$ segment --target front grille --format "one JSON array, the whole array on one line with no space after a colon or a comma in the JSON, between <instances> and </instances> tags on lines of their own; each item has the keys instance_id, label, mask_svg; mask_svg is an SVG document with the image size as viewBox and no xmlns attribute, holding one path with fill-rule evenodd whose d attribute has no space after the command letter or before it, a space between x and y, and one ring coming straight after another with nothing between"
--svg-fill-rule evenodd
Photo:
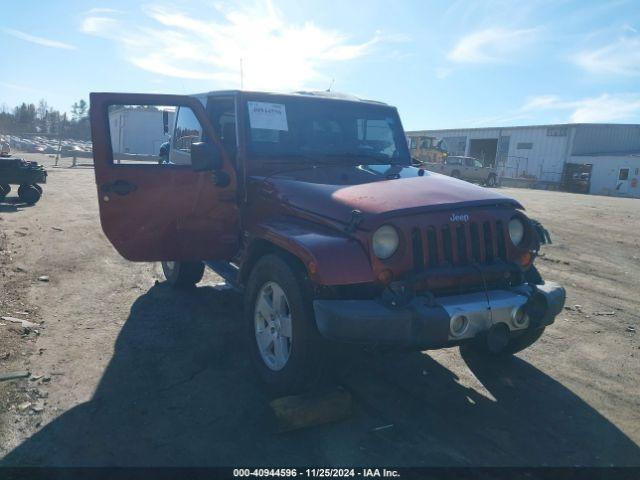
<instances>
[{"instance_id":1,"label":"front grille","mask_svg":"<svg viewBox=\"0 0 640 480\"><path fill-rule=\"evenodd\" d=\"M411 233L414 271L419 272L429 267L456 266L464 266L472 263L483 264L490 264L498 259L506 260L506 248L504 223L500 221L487 221L483 222L470 222L453 225L431 226L424 228L414 228Z\"/></svg>"},{"instance_id":2,"label":"front grille","mask_svg":"<svg viewBox=\"0 0 640 480\"><path fill-rule=\"evenodd\" d=\"M422 271L424 268L424 253L423 244L421 240L421 234L420 229L414 228L412 231L412 241L413 251L414 267L416 271Z\"/></svg>"}]
</instances>

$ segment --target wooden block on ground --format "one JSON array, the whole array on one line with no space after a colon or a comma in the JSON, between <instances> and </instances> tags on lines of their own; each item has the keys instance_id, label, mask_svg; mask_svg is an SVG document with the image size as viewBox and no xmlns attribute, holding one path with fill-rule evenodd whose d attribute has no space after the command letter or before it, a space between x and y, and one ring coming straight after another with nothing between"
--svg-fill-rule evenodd
<instances>
[{"instance_id":1,"label":"wooden block on ground","mask_svg":"<svg viewBox=\"0 0 640 480\"><path fill-rule=\"evenodd\" d=\"M334 390L293 396L282 397L269 402L279 422L280 432L284 432L304 428L340 421L350 416L352 412L352 399L350 393L338 388Z\"/></svg>"}]
</instances>

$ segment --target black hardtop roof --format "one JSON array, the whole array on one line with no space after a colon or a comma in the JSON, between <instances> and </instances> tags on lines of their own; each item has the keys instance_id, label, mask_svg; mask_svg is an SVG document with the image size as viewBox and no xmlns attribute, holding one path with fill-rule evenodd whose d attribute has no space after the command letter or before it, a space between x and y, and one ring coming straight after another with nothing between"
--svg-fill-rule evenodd
<instances>
[{"instance_id":1,"label":"black hardtop roof","mask_svg":"<svg viewBox=\"0 0 640 480\"><path fill-rule=\"evenodd\" d=\"M312 91L280 92L254 91L234 89L230 90L224 90L204 92L191 95L196 97L211 96L237 95L241 94L274 96L275 97L288 97L299 98L303 97L352 102L374 104L384 106L391 106L386 103L378 101L363 99L356 96L337 92L317 91Z\"/></svg>"}]
</instances>

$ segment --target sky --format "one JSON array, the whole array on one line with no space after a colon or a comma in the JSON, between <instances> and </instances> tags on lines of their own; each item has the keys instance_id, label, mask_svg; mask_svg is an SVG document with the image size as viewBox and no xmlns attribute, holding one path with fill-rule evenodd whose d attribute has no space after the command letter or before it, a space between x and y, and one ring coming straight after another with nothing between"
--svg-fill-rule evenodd
<instances>
[{"instance_id":1,"label":"sky","mask_svg":"<svg viewBox=\"0 0 640 480\"><path fill-rule=\"evenodd\" d=\"M640 2L636 0L582 1L544 0L513 1L345 0L251 0L232 2L213 0L95 1L89 0L25 1L0 0L2 6L0 18L0 107L11 108L24 101L36 103L42 98L58 110L69 111L73 103L95 91L191 94L211 90L240 88L273 91L322 90L326 89L390 103L398 108L406 130L583 122L640 123Z\"/></svg>"}]
</instances>

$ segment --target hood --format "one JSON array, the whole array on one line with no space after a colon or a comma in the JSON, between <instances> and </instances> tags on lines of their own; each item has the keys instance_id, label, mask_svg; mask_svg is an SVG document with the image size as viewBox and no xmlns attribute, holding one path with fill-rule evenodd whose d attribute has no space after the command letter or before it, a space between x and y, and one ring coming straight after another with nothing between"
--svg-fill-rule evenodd
<instances>
[{"instance_id":1,"label":"hood","mask_svg":"<svg viewBox=\"0 0 640 480\"><path fill-rule=\"evenodd\" d=\"M458 179L427 171L420 172L416 167L380 165L362 165L358 166L322 166L276 174L264 179L266 188L283 202L300 209L346 223L351 219L353 209L360 210L363 214L363 220L366 225L368 219L411 214L445 209L454 210L458 208L501 204L523 209L517 201L494 190L481 187Z\"/></svg>"}]
</instances>

